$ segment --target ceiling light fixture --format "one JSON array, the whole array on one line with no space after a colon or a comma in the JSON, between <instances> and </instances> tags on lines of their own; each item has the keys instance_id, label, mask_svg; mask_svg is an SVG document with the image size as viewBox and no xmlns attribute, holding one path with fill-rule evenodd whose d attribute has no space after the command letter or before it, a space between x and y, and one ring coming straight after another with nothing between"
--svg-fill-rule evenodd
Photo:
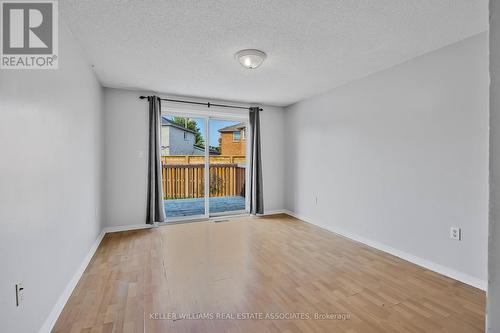
<instances>
[{"instance_id":1,"label":"ceiling light fixture","mask_svg":"<svg viewBox=\"0 0 500 333\"><path fill-rule=\"evenodd\" d=\"M267 57L265 53L259 50L253 49L247 49L239 51L235 54L235 59L237 59L242 66L249 69L254 69L260 66L266 58Z\"/></svg>"}]
</instances>

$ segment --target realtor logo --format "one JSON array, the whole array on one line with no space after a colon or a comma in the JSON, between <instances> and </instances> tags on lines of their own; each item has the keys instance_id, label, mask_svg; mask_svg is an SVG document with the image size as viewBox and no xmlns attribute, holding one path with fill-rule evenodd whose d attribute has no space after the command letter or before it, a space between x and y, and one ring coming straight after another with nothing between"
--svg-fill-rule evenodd
<instances>
[{"instance_id":1,"label":"realtor logo","mask_svg":"<svg viewBox=\"0 0 500 333\"><path fill-rule=\"evenodd\" d=\"M58 69L58 37L57 2L52 0L28 1L9 1L5 0L1 2L1 35L2 39L0 56L1 54L0 68L5 69Z\"/></svg>"}]
</instances>

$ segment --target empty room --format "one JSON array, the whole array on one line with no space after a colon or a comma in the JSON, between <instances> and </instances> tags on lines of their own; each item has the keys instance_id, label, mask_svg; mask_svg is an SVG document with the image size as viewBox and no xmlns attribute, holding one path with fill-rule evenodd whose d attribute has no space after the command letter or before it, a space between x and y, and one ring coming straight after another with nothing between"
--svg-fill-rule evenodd
<instances>
[{"instance_id":1,"label":"empty room","mask_svg":"<svg viewBox=\"0 0 500 333\"><path fill-rule=\"evenodd\" d=\"M278 0L184 1L162 0L0 0L0 333L184 333L329 332L350 333L401 332L500 333L500 87L500 2L484 0Z\"/></svg>"}]
</instances>

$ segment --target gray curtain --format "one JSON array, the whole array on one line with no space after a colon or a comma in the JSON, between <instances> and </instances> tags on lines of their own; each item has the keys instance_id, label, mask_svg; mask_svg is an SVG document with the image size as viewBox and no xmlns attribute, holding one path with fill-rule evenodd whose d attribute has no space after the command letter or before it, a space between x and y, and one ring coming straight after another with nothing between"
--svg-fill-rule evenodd
<instances>
[{"instance_id":1,"label":"gray curtain","mask_svg":"<svg viewBox=\"0 0 500 333\"><path fill-rule=\"evenodd\" d=\"M251 137L250 166L250 214L264 214L263 196L262 173L261 153L260 130L260 109L257 107L251 107L249 114Z\"/></svg>"},{"instance_id":2,"label":"gray curtain","mask_svg":"<svg viewBox=\"0 0 500 333\"><path fill-rule=\"evenodd\" d=\"M162 183L162 165L160 151L160 134L161 102L160 98L155 96L148 96L149 108L149 143L148 166L148 182L147 205L147 211L146 224L153 224L156 222L165 222L165 216Z\"/></svg>"}]
</instances>

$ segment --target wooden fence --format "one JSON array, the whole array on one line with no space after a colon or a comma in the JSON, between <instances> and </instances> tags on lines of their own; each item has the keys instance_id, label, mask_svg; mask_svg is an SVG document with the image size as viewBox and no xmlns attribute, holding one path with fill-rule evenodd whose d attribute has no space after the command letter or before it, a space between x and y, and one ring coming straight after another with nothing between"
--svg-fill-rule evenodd
<instances>
[{"instance_id":1,"label":"wooden fence","mask_svg":"<svg viewBox=\"0 0 500 333\"><path fill-rule=\"evenodd\" d=\"M163 192L166 199L204 198L204 182L205 168L204 164L163 164ZM218 164L210 165L209 173L210 177L210 196L214 197L233 196L245 196L245 167L234 163L230 164Z\"/></svg>"},{"instance_id":2,"label":"wooden fence","mask_svg":"<svg viewBox=\"0 0 500 333\"><path fill-rule=\"evenodd\" d=\"M169 156L162 156L162 160L163 164L171 165L174 164L204 164L205 158L203 155L171 155ZM246 164L246 159L244 155L210 155L210 164Z\"/></svg>"}]
</instances>

